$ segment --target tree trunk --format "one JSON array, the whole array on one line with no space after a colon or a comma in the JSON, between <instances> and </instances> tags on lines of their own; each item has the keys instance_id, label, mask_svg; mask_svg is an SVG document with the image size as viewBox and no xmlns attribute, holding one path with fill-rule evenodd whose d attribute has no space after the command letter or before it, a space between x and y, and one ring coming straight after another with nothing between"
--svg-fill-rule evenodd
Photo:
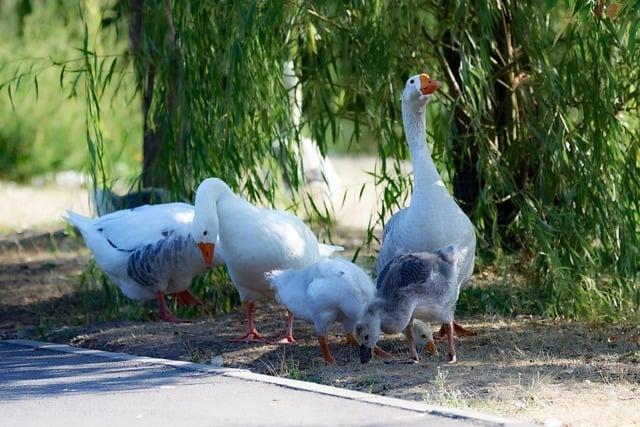
<instances>
[{"instance_id":1,"label":"tree trunk","mask_svg":"<svg viewBox=\"0 0 640 427\"><path fill-rule=\"evenodd\" d=\"M130 0L130 11L131 15L129 28L130 40L137 80L142 92L143 136L143 165L141 177L143 187L163 186L166 182L167 174L158 173L158 161L162 159L165 142L163 137L159 132L159 127L151 127L149 113L152 104L155 86L156 68L153 62L143 57L141 46L144 29L145 0Z\"/></svg>"},{"instance_id":2,"label":"tree trunk","mask_svg":"<svg viewBox=\"0 0 640 427\"><path fill-rule=\"evenodd\" d=\"M454 195L464 212L470 215L476 203L480 190L480 182L478 173L475 168L478 160L479 147L471 129L469 119L462 107L462 103L457 103L454 112L454 123L456 135L452 149L452 157L455 173L452 180ZM457 48L458 42L452 39L451 33L448 29L444 34L442 40L442 64L446 71L450 87L454 88L453 96L457 98L461 97L460 88L462 84L459 72L461 58Z\"/></svg>"}]
</instances>

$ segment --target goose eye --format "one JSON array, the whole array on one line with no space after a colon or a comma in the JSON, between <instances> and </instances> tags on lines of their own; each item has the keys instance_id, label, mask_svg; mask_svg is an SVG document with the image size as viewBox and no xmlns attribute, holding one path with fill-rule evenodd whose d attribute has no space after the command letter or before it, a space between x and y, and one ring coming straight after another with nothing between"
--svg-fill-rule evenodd
<instances>
[{"instance_id":1,"label":"goose eye","mask_svg":"<svg viewBox=\"0 0 640 427\"><path fill-rule=\"evenodd\" d=\"M369 339L369 335L365 335L364 339L367 340Z\"/></svg>"},{"instance_id":2,"label":"goose eye","mask_svg":"<svg viewBox=\"0 0 640 427\"><path fill-rule=\"evenodd\" d=\"M203 233L203 235L207 235L208 233L208 232L206 229Z\"/></svg>"},{"instance_id":3,"label":"goose eye","mask_svg":"<svg viewBox=\"0 0 640 427\"><path fill-rule=\"evenodd\" d=\"M415 83L414 82L414 79L412 79L408 82L411 84Z\"/></svg>"},{"instance_id":4,"label":"goose eye","mask_svg":"<svg viewBox=\"0 0 640 427\"><path fill-rule=\"evenodd\" d=\"M426 335L424 334L421 335L422 338L426 338Z\"/></svg>"}]
</instances>

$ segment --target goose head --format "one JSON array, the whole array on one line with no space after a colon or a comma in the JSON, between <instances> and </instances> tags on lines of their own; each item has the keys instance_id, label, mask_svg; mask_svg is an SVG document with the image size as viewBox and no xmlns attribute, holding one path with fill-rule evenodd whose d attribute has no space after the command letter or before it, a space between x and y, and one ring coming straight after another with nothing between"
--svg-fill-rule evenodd
<instances>
[{"instance_id":1,"label":"goose head","mask_svg":"<svg viewBox=\"0 0 640 427\"><path fill-rule=\"evenodd\" d=\"M433 355L437 355L437 348L434 342L433 335L431 328L426 324L422 321L418 319L414 319L412 329L415 342L419 348L424 347L426 351L427 351Z\"/></svg>"},{"instance_id":2,"label":"goose head","mask_svg":"<svg viewBox=\"0 0 640 427\"><path fill-rule=\"evenodd\" d=\"M216 178L208 178L201 183L197 190L195 200L195 212L192 227L192 235L200 250L207 268L211 268L213 264L215 245L219 231L219 222L217 210L217 202L220 196L225 192L230 190L228 186L222 181Z\"/></svg>"},{"instance_id":3,"label":"goose head","mask_svg":"<svg viewBox=\"0 0 640 427\"><path fill-rule=\"evenodd\" d=\"M422 73L422 74L411 76L406 82L402 97L402 103L413 107L421 110L431 97L438 89L442 85L439 81L432 79L428 74Z\"/></svg>"},{"instance_id":4,"label":"goose head","mask_svg":"<svg viewBox=\"0 0 640 427\"><path fill-rule=\"evenodd\" d=\"M372 357L373 350L379 340L381 333L381 313L377 306L374 304L369 306L361 319L355 324L354 331L355 338L360 346L360 360L362 364L367 363Z\"/></svg>"}]
</instances>

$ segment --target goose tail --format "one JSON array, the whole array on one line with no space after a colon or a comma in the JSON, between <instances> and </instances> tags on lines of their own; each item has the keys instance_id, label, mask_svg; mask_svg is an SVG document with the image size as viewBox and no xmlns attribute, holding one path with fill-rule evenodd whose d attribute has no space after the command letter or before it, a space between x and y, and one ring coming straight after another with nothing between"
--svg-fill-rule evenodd
<instances>
[{"instance_id":1,"label":"goose tail","mask_svg":"<svg viewBox=\"0 0 640 427\"><path fill-rule=\"evenodd\" d=\"M335 245L329 245L320 243L319 246L319 252L320 258L331 258L336 252L340 252L344 251L344 247Z\"/></svg>"},{"instance_id":2,"label":"goose tail","mask_svg":"<svg viewBox=\"0 0 640 427\"><path fill-rule=\"evenodd\" d=\"M77 213L72 211L67 211L67 215L64 219L69 223L79 230L83 237L86 245L91 251L97 263L106 273L117 274L125 261L129 257L130 251L125 250L118 248L107 238L95 228L93 220Z\"/></svg>"}]
</instances>

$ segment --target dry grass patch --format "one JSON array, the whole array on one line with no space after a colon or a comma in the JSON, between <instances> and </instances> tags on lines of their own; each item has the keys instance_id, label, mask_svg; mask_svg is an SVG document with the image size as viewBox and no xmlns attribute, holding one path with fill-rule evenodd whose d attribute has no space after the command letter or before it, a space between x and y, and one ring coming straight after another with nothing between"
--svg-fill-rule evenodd
<instances>
[{"instance_id":1,"label":"dry grass patch","mask_svg":"<svg viewBox=\"0 0 640 427\"><path fill-rule=\"evenodd\" d=\"M243 344L230 341L244 330L244 311L239 308L230 314L213 316L207 309L199 313L200 319L192 323L175 325L150 321L123 321L83 324L78 312L88 308L74 291L87 259L85 250L64 241L51 250L49 246L0 248L0 334L5 337L22 336L111 351L249 369L256 372L451 407L475 409L512 417L543 422L550 419L557 419L569 425L640 425L640 325L575 322L531 316L503 317L495 315L459 319L465 324L478 332L477 336L458 340L459 364L451 366L444 363L446 343L439 343L440 357L423 354L419 365L386 362L375 357L368 365L360 365L357 350L347 345L341 331L337 328L330 333L329 345L337 361L337 366L325 366L311 324L301 321L296 322L295 333L298 343L291 346L280 346L269 343ZM256 326L271 340L278 338L285 328L286 316L283 308L269 303L260 303L256 311ZM386 336L380 346L402 358L408 355L403 335ZM153 313L153 304L140 308ZM485 281L491 275L479 275Z\"/></svg>"}]
</instances>

